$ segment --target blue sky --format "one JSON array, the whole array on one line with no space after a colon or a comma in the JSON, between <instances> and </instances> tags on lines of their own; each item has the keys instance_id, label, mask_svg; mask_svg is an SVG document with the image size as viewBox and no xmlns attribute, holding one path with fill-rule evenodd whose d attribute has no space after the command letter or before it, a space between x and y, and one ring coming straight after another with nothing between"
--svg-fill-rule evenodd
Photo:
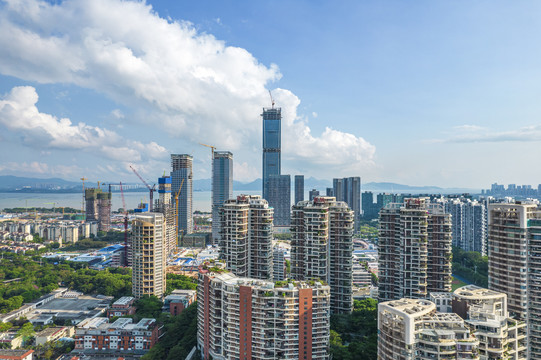
<instances>
[{"instance_id":1,"label":"blue sky","mask_svg":"<svg viewBox=\"0 0 541 360\"><path fill-rule=\"evenodd\" d=\"M131 163L149 180L168 170L169 153L191 153L195 156L194 170L196 179L210 177L210 151L197 143L203 142L234 153L235 178L245 182L261 176L261 107L269 105L268 88L284 111L283 140L283 173L298 174L324 179L340 176L361 176L364 181L387 181L416 185L482 188L494 183L538 184L541 170L534 166L541 140L540 65L541 6L538 2L468 1L334 1L178 1L121 2L114 0L41 2L33 0L0 2L0 123L0 174L76 179L84 175L92 180L138 181L128 168Z\"/></svg>"}]
</instances>

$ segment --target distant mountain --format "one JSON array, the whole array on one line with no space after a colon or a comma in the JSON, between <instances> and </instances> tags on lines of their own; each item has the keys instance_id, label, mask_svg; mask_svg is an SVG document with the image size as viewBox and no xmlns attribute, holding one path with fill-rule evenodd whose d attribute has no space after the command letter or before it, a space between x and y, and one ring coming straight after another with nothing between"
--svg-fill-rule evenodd
<instances>
[{"instance_id":1,"label":"distant mountain","mask_svg":"<svg viewBox=\"0 0 541 360\"><path fill-rule=\"evenodd\" d=\"M261 179L257 179L253 181L246 183L238 181L233 180L233 187L234 191L251 190L249 191L257 190L261 190L262 186ZM211 178L207 179L198 179L193 181L193 191L212 191Z\"/></svg>"},{"instance_id":2,"label":"distant mountain","mask_svg":"<svg viewBox=\"0 0 541 360\"><path fill-rule=\"evenodd\" d=\"M15 190L25 188L52 189L64 189L76 187L81 186L81 182L74 182L65 180L58 178L49 178L45 179L35 178L20 177L16 176L7 175L5 176L0 176L0 189L5 190Z\"/></svg>"}]
</instances>

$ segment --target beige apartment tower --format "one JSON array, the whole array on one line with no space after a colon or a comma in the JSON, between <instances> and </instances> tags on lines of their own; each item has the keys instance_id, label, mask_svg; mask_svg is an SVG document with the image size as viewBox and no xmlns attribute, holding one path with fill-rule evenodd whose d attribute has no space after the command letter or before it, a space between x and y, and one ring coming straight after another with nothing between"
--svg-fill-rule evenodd
<instances>
[{"instance_id":1,"label":"beige apartment tower","mask_svg":"<svg viewBox=\"0 0 541 360\"><path fill-rule=\"evenodd\" d=\"M160 213L144 213L137 214L132 224L131 245L133 294L137 299L147 295L154 295L161 299L166 289L166 259L165 228L164 216Z\"/></svg>"},{"instance_id":2,"label":"beige apartment tower","mask_svg":"<svg viewBox=\"0 0 541 360\"><path fill-rule=\"evenodd\" d=\"M430 204L427 198L409 198L403 204L393 203L388 205L380 211L380 223L378 248L379 252L379 301L386 301L395 300L403 298L427 299L429 292L451 292L452 256L451 216L445 212L442 204Z\"/></svg>"},{"instance_id":3,"label":"beige apartment tower","mask_svg":"<svg viewBox=\"0 0 541 360\"><path fill-rule=\"evenodd\" d=\"M354 216L353 212L344 201L336 201L334 197L316 197L310 201L302 201L293 206L291 228L292 237L291 244L291 274L294 279L303 281L319 279L329 283L331 290L331 313L347 313L352 311L352 255L353 245L352 240Z\"/></svg>"},{"instance_id":4,"label":"beige apartment tower","mask_svg":"<svg viewBox=\"0 0 541 360\"><path fill-rule=\"evenodd\" d=\"M269 206L267 202L258 195L241 195L234 199L226 200L220 210L220 248L221 258L225 260L228 269L238 276L265 280L273 277L273 253L272 249L273 219L273 208Z\"/></svg>"}]
</instances>

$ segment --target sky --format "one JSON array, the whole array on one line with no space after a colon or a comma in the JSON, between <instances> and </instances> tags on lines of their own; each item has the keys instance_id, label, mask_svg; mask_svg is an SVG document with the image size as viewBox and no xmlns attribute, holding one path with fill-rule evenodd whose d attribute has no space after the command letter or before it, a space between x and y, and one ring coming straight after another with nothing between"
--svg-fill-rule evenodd
<instances>
[{"instance_id":1,"label":"sky","mask_svg":"<svg viewBox=\"0 0 541 360\"><path fill-rule=\"evenodd\" d=\"M536 185L541 182L541 167L536 166L541 143L541 35L541 3L534 1L296 1L245 1L241 0L173 1L68 0L64 1L0 0L0 165L0 175L10 175L108 181L138 182L128 166L133 165L149 182L169 171L170 153L193 154L195 179L210 178L210 150L201 143L234 152L234 179L247 182L261 177L261 108L271 106L269 91L282 112L282 173L324 179L361 175L363 182L383 181L414 185L472 188L488 188L492 182Z\"/></svg>"}]
</instances>

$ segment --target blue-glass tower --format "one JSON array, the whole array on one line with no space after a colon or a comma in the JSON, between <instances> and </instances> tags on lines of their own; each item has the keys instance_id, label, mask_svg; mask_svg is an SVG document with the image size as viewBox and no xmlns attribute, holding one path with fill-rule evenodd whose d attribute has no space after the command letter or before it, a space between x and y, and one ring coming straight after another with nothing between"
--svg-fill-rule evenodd
<instances>
[{"instance_id":1,"label":"blue-glass tower","mask_svg":"<svg viewBox=\"0 0 541 360\"><path fill-rule=\"evenodd\" d=\"M269 179L271 175L281 175L281 108L272 108L263 108L263 114L262 112L263 122L263 182L263 198L268 200L269 192Z\"/></svg>"}]
</instances>

